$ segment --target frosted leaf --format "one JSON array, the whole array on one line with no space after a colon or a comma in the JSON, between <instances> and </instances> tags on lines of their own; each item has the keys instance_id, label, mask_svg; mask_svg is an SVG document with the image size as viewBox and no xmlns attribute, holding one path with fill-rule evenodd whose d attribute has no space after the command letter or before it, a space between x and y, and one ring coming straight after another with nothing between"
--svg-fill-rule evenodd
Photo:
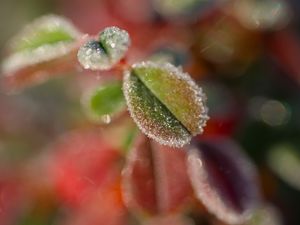
<instances>
[{"instance_id":1,"label":"frosted leaf","mask_svg":"<svg viewBox=\"0 0 300 225\"><path fill-rule=\"evenodd\" d=\"M122 91L122 84L119 82L113 82L111 83L104 84L99 87L88 92L84 95L82 103L86 113L89 118L94 121L102 123L110 123L112 119L122 112L126 106Z\"/></svg>"},{"instance_id":2,"label":"frosted leaf","mask_svg":"<svg viewBox=\"0 0 300 225\"><path fill-rule=\"evenodd\" d=\"M270 151L267 157L270 168L284 181L293 187L299 190L300 190L300 179L299 174L294 172L300 170L300 155L298 151L293 145L285 143L281 143L273 147Z\"/></svg>"},{"instance_id":3,"label":"frosted leaf","mask_svg":"<svg viewBox=\"0 0 300 225\"><path fill-rule=\"evenodd\" d=\"M231 141L227 139L217 138L213 138L200 141L196 141L190 146L188 160L188 170L195 193L197 197L207 208L209 212L213 214L219 219L230 224L238 224L246 221L253 213L260 201L260 198L257 186L256 172L253 166L246 156L242 154L236 145Z\"/></svg>"},{"instance_id":4,"label":"frosted leaf","mask_svg":"<svg viewBox=\"0 0 300 225\"><path fill-rule=\"evenodd\" d=\"M37 19L28 25L18 34L11 40L9 51L10 55L5 59L2 65L2 72L6 74L28 66L43 62L49 61L67 54L71 51L74 41L80 38L81 34L69 21L61 17L53 15L48 15Z\"/></svg>"},{"instance_id":5,"label":"frosted leaf","mask_svg":"<svg viewBox=\"0 0 300 225\"><path fill-rule=\"evenodd\" d=\"M10 49L8 50L11 52L18 52L26 50L32 50L45 45L49 45L56 44L62 42L71 42L77 39L82 35L74 26L70 21L62 17L55 15L47 15L36 19L31 23L24 27L11 41L9 45Z\"/></svg>"},{"instance_id":6,"label":"frosted leaf","mask_svg":"<svg viewBox=\"0 0 300 225\"><path fill-rule=\"evenodd\" d=\"M291 18L291 10L287 2L283 0L242 0L234 2L234 12L236 16L242 24L246 27L250 29L269 29L274 30L283 28L287 25Z\"/></svg>"},{"instance_id":7,"label":"frosted leaf","mask_svg":"<svg viewBox=\"0 0 300 225\"><path fill-rule=\"evenodd\" d=\"M1 70L4 76L4 84L8 86L7 89L19 89L22 87L42 82L51 74L75 71L76 63L73 52L76 51L81 40L81 33L67 20L61 17L53 15L48 15L37 19L28 25L15 36L10 42L7 56L2 63Z\"/></svg>"},{"instance_id":8,"label":"frosted leaf","mask_svg":"<svg viewBox=\"0 0 300 225\"><path fill-rule=\"evenodd\" d=\"M91 40L86 43L79 49L78 54L78 59L80 63L85 69L98 70L106 70L110 69L124 57L127 51L130 44L130 40L129 36L127 32L116 27L108 27L102 31L99 35L99 40Z\"/></svg>"},{"instance_id":9,"label":"frosted leaf","mask_svg":"<svg viewBox=\"0 0 300 225\"><path fill-rule=\"evenodd\" d=\"M130 114L140 129L151 138L162 144L176 147L180 147L188 143L192 136L203 132L203 128L208 118L207 113L207 109L205 105L206 98L201 88L197 86L188 74L184 73L178 68L170 64L159 64L151 62L144 62L133 65L131 69L125 72L123 90Z\"/></svg>"}]
</instances>

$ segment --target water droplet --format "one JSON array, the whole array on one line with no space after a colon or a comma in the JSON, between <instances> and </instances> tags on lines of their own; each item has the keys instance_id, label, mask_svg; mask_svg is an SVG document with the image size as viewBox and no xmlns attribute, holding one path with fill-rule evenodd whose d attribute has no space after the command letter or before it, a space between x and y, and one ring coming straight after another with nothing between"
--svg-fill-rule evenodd
<instances>
[{"instance_id":1,"label":"water droplet","mask_svg":"<svg viewBox=\"0 0 300 225\"><path fill-rule=\"evenodd\" d=\"M128 33L124 30L119 29L121 28L115 27L109 27L102 31L99 35L99 41L95 40L91 40L86 43L82 46L78 52L78 59L81 64L85 69L98 70L106 70L110 69L124 57L127 51L130 44L130 39Z\"/></svg>"}]
</instances>

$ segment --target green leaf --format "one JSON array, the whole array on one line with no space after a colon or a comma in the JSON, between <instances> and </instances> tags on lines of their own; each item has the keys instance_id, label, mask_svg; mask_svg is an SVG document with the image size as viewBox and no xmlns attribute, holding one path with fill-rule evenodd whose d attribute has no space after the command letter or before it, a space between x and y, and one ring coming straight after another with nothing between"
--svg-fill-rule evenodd
<instances>
[{"instance_id":1,"label":"green leaf","mask_svg":"<svg viewBox=\"0 0 300 225\"><path fill-rule=\"evenodd\" d=\"M8 54L1 64L1 71L3 74L1 83L2 83L7 92L14 93L23 88L44 82L49 78L57 75L66 74L76 71L78 66L76 55L81 42L86 41L87 37L82 35L67 19L54 15L47 15L35 20L19 32L10 42L8 50Z\"/></svg>"},{"instance_id":2,"label":"green leaf","mask_svg":"<svg viewBox=\"0 0 300 225\"><path fill-rule=\"evenodd\" d=\"M125 105L126 106L122 91L122 84L119 82L115 82L113 83L109 83L102 86L94 90L90 93L87 96L83 101L85 106L86 111L88 115L92 120L97 121L109 123L112 117L113 117L125 109Z\"/></svg>"},{"instance_id":3,"label":"green leaf","mask_svg":"<svg viewBox=\"0 0 300 225\"><path fill-rule=\"evenodd\" d=\"M12 40L11 45L11 52L18 52L35 49L44 45L53 45L60 42L71 42L75 40L80 36L80 32L67 20L61 17L53 15L48 15L37 19L28 25Z\"/></svg>"},{"instance_id":4,"label":"green leaf","mask_svg":"<svg viewBox=\"0 0 300 225\"><path fill-rule=\"evenodd\" d=\"M295 146L290 143L280 143L271 148L271 149L267 156L267 161L269 166L272 170L273 172L277 174L280 178L291 186L298 190L300 190L300 178L299 174L294 172L300 170L300 155L298 150L296 146Z\"/></svg>"},{"instance_id":5,"label":"green leaf","mask_svg":"<svg viewBox=\"0 0 300 225\"><path fill-rule=\"evenodd\" d=\"M170 64L156 64L152 62L146 62L133 65L131 69L125 73L123 88L124 93L131 116L141 130L151 138L165 145L180 147L188 143L193 135L202 133L204 127L207 119L207 110L205 104L205 96L202 91L192 80L189 75L182 72L181 70Z\"/></svg>"}]
</instances>

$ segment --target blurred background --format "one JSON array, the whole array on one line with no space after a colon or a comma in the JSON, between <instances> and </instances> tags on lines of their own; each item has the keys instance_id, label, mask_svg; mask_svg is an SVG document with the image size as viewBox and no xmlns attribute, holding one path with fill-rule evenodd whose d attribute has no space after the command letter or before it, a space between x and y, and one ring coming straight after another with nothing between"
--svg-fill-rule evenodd
<instances>
[{"instance_id":1,"label":"blurred background","mask_svg":"<svg viewBox=\"0 0 300 225\"><path fill-rule=\"evenodd\" d=\"M7 56L7 42L27 24L37 17L47 14L58 14L71 20L82 33L96 34L105 27L115 25L128 31L133 40L127 58L128 64L148 59L156 61L167 61L182 67L201 85L207 95L210 119L202 137L221 137L234 141L249 157L256 167L258 175L258 186L264 200L274 207L270 221L252 224L277 224L300 225L300 38L300 1L296 0L81 0L0 0L0 38L1 60ZM101 74L84 72L75 74L57 77L25 89L17 94L7 95L2 84L0 96L0 225L45 225L76 224L80 225L113 224L139 224L123 205L120 193L119 177L126 154L121 150L119 141L133 124L125 118L110 125L101 125L89 120L81 106L81 93L94 85L102 82ZM146 224L225 224L213 219L205 219L197 215L187 221L169 220ZM87 195L93 188L103 186L106 181L110 186L103 191L100 187L89 204L83 204L82 196ZM94 147L103 149L101 156L93 153ZM200 215L206 215L205 210L201 209ZM110 179L119 180L111 185ZM82 180L88 176L90 180Z\"/></svg>"}]
</instances>

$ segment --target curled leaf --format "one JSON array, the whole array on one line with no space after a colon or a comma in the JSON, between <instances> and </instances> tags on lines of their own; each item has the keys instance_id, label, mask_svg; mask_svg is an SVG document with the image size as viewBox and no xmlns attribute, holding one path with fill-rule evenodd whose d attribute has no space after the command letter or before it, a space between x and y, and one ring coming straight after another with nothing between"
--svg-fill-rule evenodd
<instances>
[{"instance_id":1,"label":"curled leaf","mask_svg":"<svg viewBox=\"0 0 300 225\"><path fill-rule=\"evenodd\" d=\"M256 174L253 166L248 159L244 156L233 142L225 139L208 139L203 141L196 141L190 146L188 160L188 169L193 188L198 199L206 206L208 210L218 218L223 221L230 224L235 224L245 222L252 214L256 208L259 201L259 195L257 187Z\"/></svg>"},{"instance_id":2,"label":"curled leaf","mask_svg":"<svg viewBox=\"0 0 300 225\"><path fill-rule=\"evenodd\" d=\"M12 39L8 51L8 55L1 65L1 69L4 76L4 82L5 88L9 91L14 91L43 81L54 74L74 71L76 64L76 58L74 53L78 50L81 34L69 21L61 17L53 15L48 15L37 19L27 26L18 34Z\"/></svg>"},{"instance_id":3,"label":"curled leaf","mask_svg":"<svg viewBox=\"0 0 300 225\"><path fill-rule=\"evenodd\" d=\"M130 44L130 40L129 35L126 31L121 29L117 27L108 27L103 30L99 35L99 40L90 40L81 47L78 52L78 59L80 63L85 69L98 70L106 70L110 69L124 57L127 51Z\"/></svg>"},{"instance_id":4,"label":"curled leaf","mask_svg":"<svg viewBox=\"0 0 300 225\"><path fill-rule=\"evenodd\" d=\"M155 215L162 214L177 210L185 204L191 195L191 188L187 174L186 164L185 163L186 155L184 151L172 149L172 148L160 145L150 140L144 136L140 136L137 140L128 156L127 164L123 171L123 196L125 200L125 203L129 209L136 213Z\"/></svg>"},{"instance_id":5,"label":"curled leaf","mask_svg":"<svg viewBox=\"0 0 300 225\"><path fill-rule=\"evenodd\" d=\"M92 91L85 96L84 95L83 101L84 107L87 114L92 120L100 122L109 123L111 119L125 109L126 103L125 105L125 100L123 96L122 88L122 84L118 82L111 83L105 84Z\"/></svg>"},{"instance_id":6,"label":"curled leaf","mask_svg":"<svg viewBox=\"0 0 300 225\"><path fill-rule=\"evenodd\" d=\"M158 64L151 62L143 62L132 66L130 70L125 72L123 90L130 114L135 122L142 131L151 138L162 144L176 147L180 147L188 143L192 136L203 132L203 128L208 118L207 113L207 109L205 105L206 98L201 88L197 86L188 74L184 73L178 68L170 64Z\"/></svg>"}]
</instances>

